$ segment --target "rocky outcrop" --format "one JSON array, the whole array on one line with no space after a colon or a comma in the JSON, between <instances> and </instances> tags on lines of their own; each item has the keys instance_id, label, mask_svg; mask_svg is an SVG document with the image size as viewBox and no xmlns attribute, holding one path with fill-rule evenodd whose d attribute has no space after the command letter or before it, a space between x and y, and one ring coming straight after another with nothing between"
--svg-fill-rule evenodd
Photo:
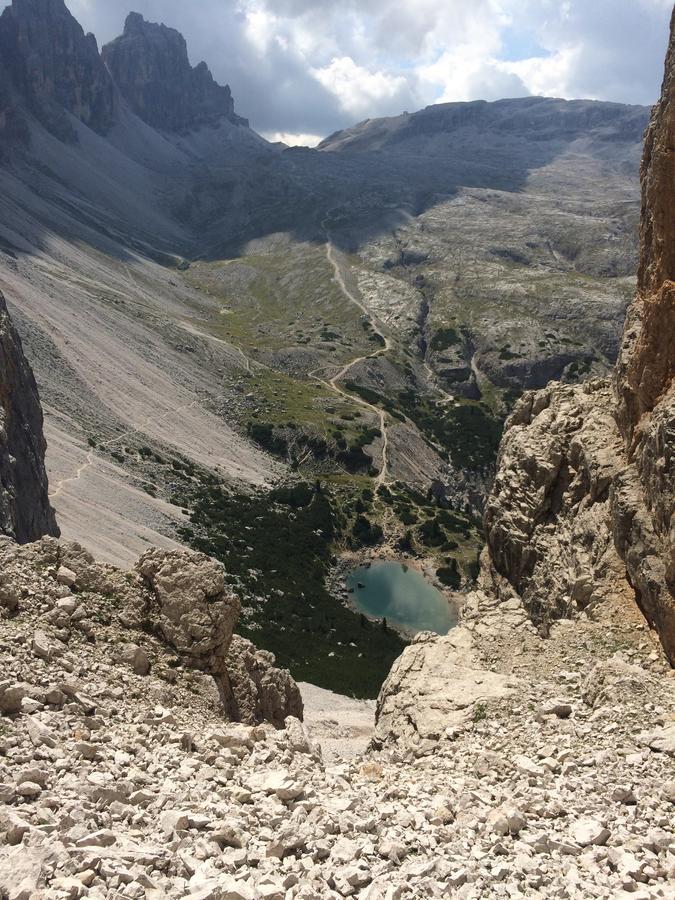
<instances>
[{"instance_id":1,"label":"rocky outcrop","mask_svg":"<svg viewBox=\"0 0 675 900\"><path fill-rule=\"evenodd\" d=\"M0 293L0 533L8 535L21 543L35 540L43 535L59 535L54 513L49 503L45 456L46 444L43 433L43 420L36 383L29 365L23 353L21 342L9 318L4 298Z\"/></svg>"},{"instance_id":2,"label":"rocky outcrop","mask_svg":"<svg viewBox=\"0 0 675 900\"><path fill-rule=\"evenodd\" d=\"M663 88L646 135L642 171L641 253L637 293L628 313L613 385L595 381L578 388L552 387L523 397L506 426L493 493L486 507L485 521L491 566L520 595L534 622L546 628L552 620L585 610L591 615L598 603L632 595L652 627L657 631L671 664L675 664L675 361L675 160L672 149L675 141L675 12Z\"/></svg>"},{"instance_id":3,"label":"rocky outcrop","mask_svg":"<svg viewBox=\"0 0 675 900\"><path fill-rule=\"evenodd\" d=\"M241 606L238 598L226 588L223 568L214 560L204 555L183 551L165 551L154 549L144 554L134 568L142 577L150 605L144 610L144 614L174 650L192 667L206 671L218 679L226 672L226 659Z\"/></svg>"},{"instance_id":4,"label":"rocky outcrop","mask_svg":"<svg viewBox=\"0 0 675 900\"><path fill-rule=\"evenodd\" d=\"M144 554L134 568L142 577L145 589L144 599L150 603L141 610L141 624L149 622L189 666L209 673L214 679L227 715L233 720L252 725L266 720L281 729L288 715L302 719L302 700L297 686L287 671L276 668L274 654L256 648L251 642L233 633L241 611L240 600L226 587L224 570L220 564L205 555L186 551L165 551L154 549Z\"/></svg>"},{"instance_id":5,"label":"rocky outcrop","mask_svg":"<svg viewBox=\"0 0 675 900\"><path fill-rule=\"evenodd\" d=\"M421 633L397 660L381 690L376 707L376 747L391 742L422 747L426 744L432 746L444 737L449 737L466 727L477 703L505 697L512 693L513 684L502 674L484 671L473 653L471 637L467 629L459 628L439 639L428 633Z\"/></svg>"},{"instance_id":6,"label":"rocky outcrop","mask_svg":"<svg viewBox=\"0 0 675 900\"><path fill-rule=\"evenodd\" d=\"M167 26L148 22L138 13L130 13L126 20L124 34L102 48L103 58L118 88L135 113L147 123L160 130L182 133L207 125L215 125L224 119L236 124L247 125L247 121L234 114L234 102L229 87L217 85L204 61L193 68L190 64L185 40L179 32Z\"/></svg>"},{"instance_id":7,"label":"rocky outcrop","mask_svg":"<svg viewBox=\"0 0 675 900\"><path fill-rule=\"evenodd\" d=\"M267 721L280 728L289 714L302 719L302 701L297 687L287 671L276 669L273 654L260 652L249 642L232 635L240 613L239 599L226 587L223 567L207 556L185 550L174 551L150 550L139 559L133 572L125 573L111 566L100 564L78 544L46 539L21 547L8 541L0 546L0 615L31 618L34 654L44 659L60 659L65 652L77 653L85 664L93 641L109 645L107 664L121 667L120 671L165 682L178 694L194 695L194 702L251 725Z\"/></svg>"},{"instance_id":8,"label":"rocky outcrop","mask_svg":"<svg viewBox=\"0 0 675 900\"><path fill-rule=\"evenodd\" d=\"M257 649L251 642L238 635L233 635L226 663L229 680L229 693L226 699L226 704L230 717L250 725L267 720L281 729L288 715L301 719L303 715L302 699L298 687L287 671L276 668L273 653Z\"/></svg>"},{"instance_id":9,"label":"rocky outcrop","mask_svg":"<svg viewBox=\"0 0 675 900\"><path fill-rule=\"evenodd\" d=\"M13 0L0 17L0 56L14 87L26 100L31 110L44 125L62 139L73 139L74 132L64 110L98 132L105 133L112 126L114 114L114 88L110 77L100 57L95 37L91 34L86 34L61 0Z\"/></svg>"},{"instance_id":10,"label":"rocky outcrop","mask_svg":"<svg viewBox=\"0 0 675 900\"><path fill-rule=\"evenodd\" d=\"M546 634L553 621L586 610L589 615L617 593L631 594L625 579L625 567L616 550L611 518L611 487L625 468L622 440L613 417L611 387L606 381L595 381L574 387L553 385L542 391L523 395L507 423L499 454L497 475L486 507L484 520L489 553L489 568L516 590L533 622ZM494 588L500 592L499 577L495 577Z\"/></svg>"}]
</instances>

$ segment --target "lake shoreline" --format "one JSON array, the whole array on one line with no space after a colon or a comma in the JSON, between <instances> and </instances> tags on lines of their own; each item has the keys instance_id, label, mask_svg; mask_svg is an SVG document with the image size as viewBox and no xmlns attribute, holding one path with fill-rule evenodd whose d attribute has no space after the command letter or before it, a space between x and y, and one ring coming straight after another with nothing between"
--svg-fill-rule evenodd
<instances>
[{"instance_id":1,"label":"lake shoreline","mask_svg":"<svg viewBox=\"0 0 675 900\"><path fill-rule=\"evenodd\" d=\"M394 551L393 548L383 547L366 553L362 551L345 551L339 556L330 573L327 587L332 595L355 613L362 615L374 626L379 626L385 617L372 615L359 608L354 599L356 592L348 590L347 579L354 570L379 563L395 563L412 570L419 575L446 600L450 613L456 620L455 627L460 623L463 604L456 600L457 592L452 592L436 578L436 563L432 560ZM408 627L400 623L387 619L387 628L399 634L405 641L412 641L421 630Z\"/></svg>"}]
</instances>

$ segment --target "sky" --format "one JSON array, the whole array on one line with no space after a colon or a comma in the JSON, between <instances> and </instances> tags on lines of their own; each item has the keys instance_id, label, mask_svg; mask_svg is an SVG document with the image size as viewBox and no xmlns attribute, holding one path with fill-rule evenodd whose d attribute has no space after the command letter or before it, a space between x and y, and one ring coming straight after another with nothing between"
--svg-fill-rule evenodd
<instances>
[{"instance_id":1,"label":"sky","mask_svg":"<svg viewBox=\"0 0 675 900\"><path fill-rule=\"evenodd\" d=\"M368 118L411 112L433 103L538 95L606 100L651 105L659 96L672 0L326 0L65 0L86 31L94 31L101 46L121 32L126 13L132 10L180 30L185 36L193 65L205 59L218 82L230 84L238 113L249 118L253 128L269 139L312 146L330 133Z\"/></svg>"}]
</instances>

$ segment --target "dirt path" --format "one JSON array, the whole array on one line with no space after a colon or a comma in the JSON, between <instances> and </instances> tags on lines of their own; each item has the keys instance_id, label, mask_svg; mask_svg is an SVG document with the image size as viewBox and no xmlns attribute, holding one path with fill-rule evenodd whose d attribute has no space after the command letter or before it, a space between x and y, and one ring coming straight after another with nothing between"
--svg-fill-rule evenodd
<instances>
[{"instance_id":1,"label":"dirt path","mask_svg":"<svg viewBox=\"0 0 675 900\"><path fill-rule=\"evenodd\" d=\"M108 448L139 434L145 434L145 429L150 425L157 425L172 416L201 405L211 400L223 399L223 397L206 397L202 399L197 399L174 409L169 410L158 417L148 417L139 425L117 436L99 444L97 448ZM64 478L57 482L54 489L50 494L50 500L54 500L61 495L66 485L79 481L82 476L96 461L96 448L91 448L88 452L84 462L77 469L74 475Z\"/></svg>"},{"instance_id":2,"label":"dirt path","mask_svg":"<svg viewBox=\"0 0 675 900\"><path fill-rule=\"evenodd\" d=\"M425 360L423 365L431 383L436 391L442 395L442 399L437 402L441 405L455 402L456 397L443 389L438 382L437 377L429 365Z\"/></svg>"},{"instance_id":3,"label":"dirt path","mask_svg":"<svg viewBox=\"0 0 675 900\"><path fill-rule=\"evenodd\" d=\"M383 345L380 349L373 353L357 357L346 364L333 376L329 379L322 379L314 373L322 370L314 370L310 376L350 402L356 403L372 412L379 420L382 439L381 468L375 480L375 491L386 482L388 475L388 451L389 445L386 413L378 407L340 387L338 383L346 376L355 365L368 359L375 359L385 354L391 350L392 346L390 339L374 324L370 312L356 296L350 291L345 282L335 255L330 238L326 244L326 256L333 269L335 280L345 297L365 315L372 326L374 332L383 341Z\"/></svg>"}]
</instances>

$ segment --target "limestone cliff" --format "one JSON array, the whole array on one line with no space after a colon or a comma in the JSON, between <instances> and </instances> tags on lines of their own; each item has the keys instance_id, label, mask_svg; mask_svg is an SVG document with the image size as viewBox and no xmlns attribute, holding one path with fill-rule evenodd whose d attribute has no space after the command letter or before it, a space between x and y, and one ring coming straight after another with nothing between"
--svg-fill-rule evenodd
<instances>
[{"instance_id":1,"label":"limestone cliff","mask_svg":"<svg viewBox=\"0 0 675 900\"><path fill-rule=\"evenodd\" d=\"M0 533L8 535L21 543L34 540L45 534L59 535L54 513L49 503L44 460L46 445L43 433L43 420L35 380L29 365L24 356L20 340L9 318L4 298L0 293Z\"/></svg>"},{"instance_id":2,"label":"limestone cliff","mask_svg":"<svg viewBox=\"0 0 675 900\"><path fill-rule=\"evenodd\" d=\"M91 34L86 34L61 0L13 0L0 17L0 57L15 90L26 100L31 111L49 129L63 139L73 138L73 130L64 110L95 130L105 134L114 121L114 87L100 57L95 37Z\"/></svg>"},{"instance_id":3,"label":"limestone cliff","mask_svg":"<svg viewBox=\"0 0 675 900\"><path fill-rule=\"evenodd\" d=\"M671 661L675 663L675 238L675 17L674 10L662 92L646 135L641 175L642 186L641 253L637 293L628 313L615 379L618 424L625 442L628 466L613 493L614 526L617 545L626 563L627 574L645 616L658 630Z\"/></svg>"},{"instance_id":4,"label":"limestone cliff","mask_svg":"<svg viewBox=\"0 0 675 900\"><path fill-rule=\"evenodd\" d=\"M675 661L675 456L675 236L675 18L674 14L662 93L647 130L641 173L642 188L641 251L637 294L629 310L613 384L591 383L579 388L552 387L523 397L507 424L493 493L487 505L485 521L494 586L499 593L501 577L518 593L535 624L546 630L552 620L584 611L593 616L625 596L633 596L651 626L656 629L672 665Z\"/></svg>"},{"instance_id":5,"label":"limestone cliff","mask_svg":"<svg viewBox=\"0 0 675 900\"><path fill-rule=\"evenodd\" d=\"M577 386L555 385L523 395L507 422L500 449L495 482L484 513L487 548L483 555L478 590L464 598L463 623L448 636L433 641L423 635L397 660L378 698L376 744L399 739L421 746L466 725L478 703L486 704L519 687L513 675L536 672L560 680L576 651L595 661L622 652L642 658L646 666L658 666L662 655L654 649L646 658L645 618L650 642L659 640L671 666L675 664L675 255L675 11L661 97L646 134L642 171L641 253L637 294L627 314L621 352L612 381L596 379Z\"/></svg>"},{"instance_id":6,"label":"limestone cliff","mask_svg":"<svg viewBox=\"0 0 675 900\"><path fill-rule=\"evenodd\" d=\"M146 22L139 13L130 13L126 21L123 34L102 49L103 58L118 88L135 113L150 125L161 130L182 133L204 125L214 125L224 118L236 124L248 125L247 121L235 115L230 87L217 85L204 61L193 68L190 64L185 40L179 32L164 25Z\"/></svg>"}]
</instances>

